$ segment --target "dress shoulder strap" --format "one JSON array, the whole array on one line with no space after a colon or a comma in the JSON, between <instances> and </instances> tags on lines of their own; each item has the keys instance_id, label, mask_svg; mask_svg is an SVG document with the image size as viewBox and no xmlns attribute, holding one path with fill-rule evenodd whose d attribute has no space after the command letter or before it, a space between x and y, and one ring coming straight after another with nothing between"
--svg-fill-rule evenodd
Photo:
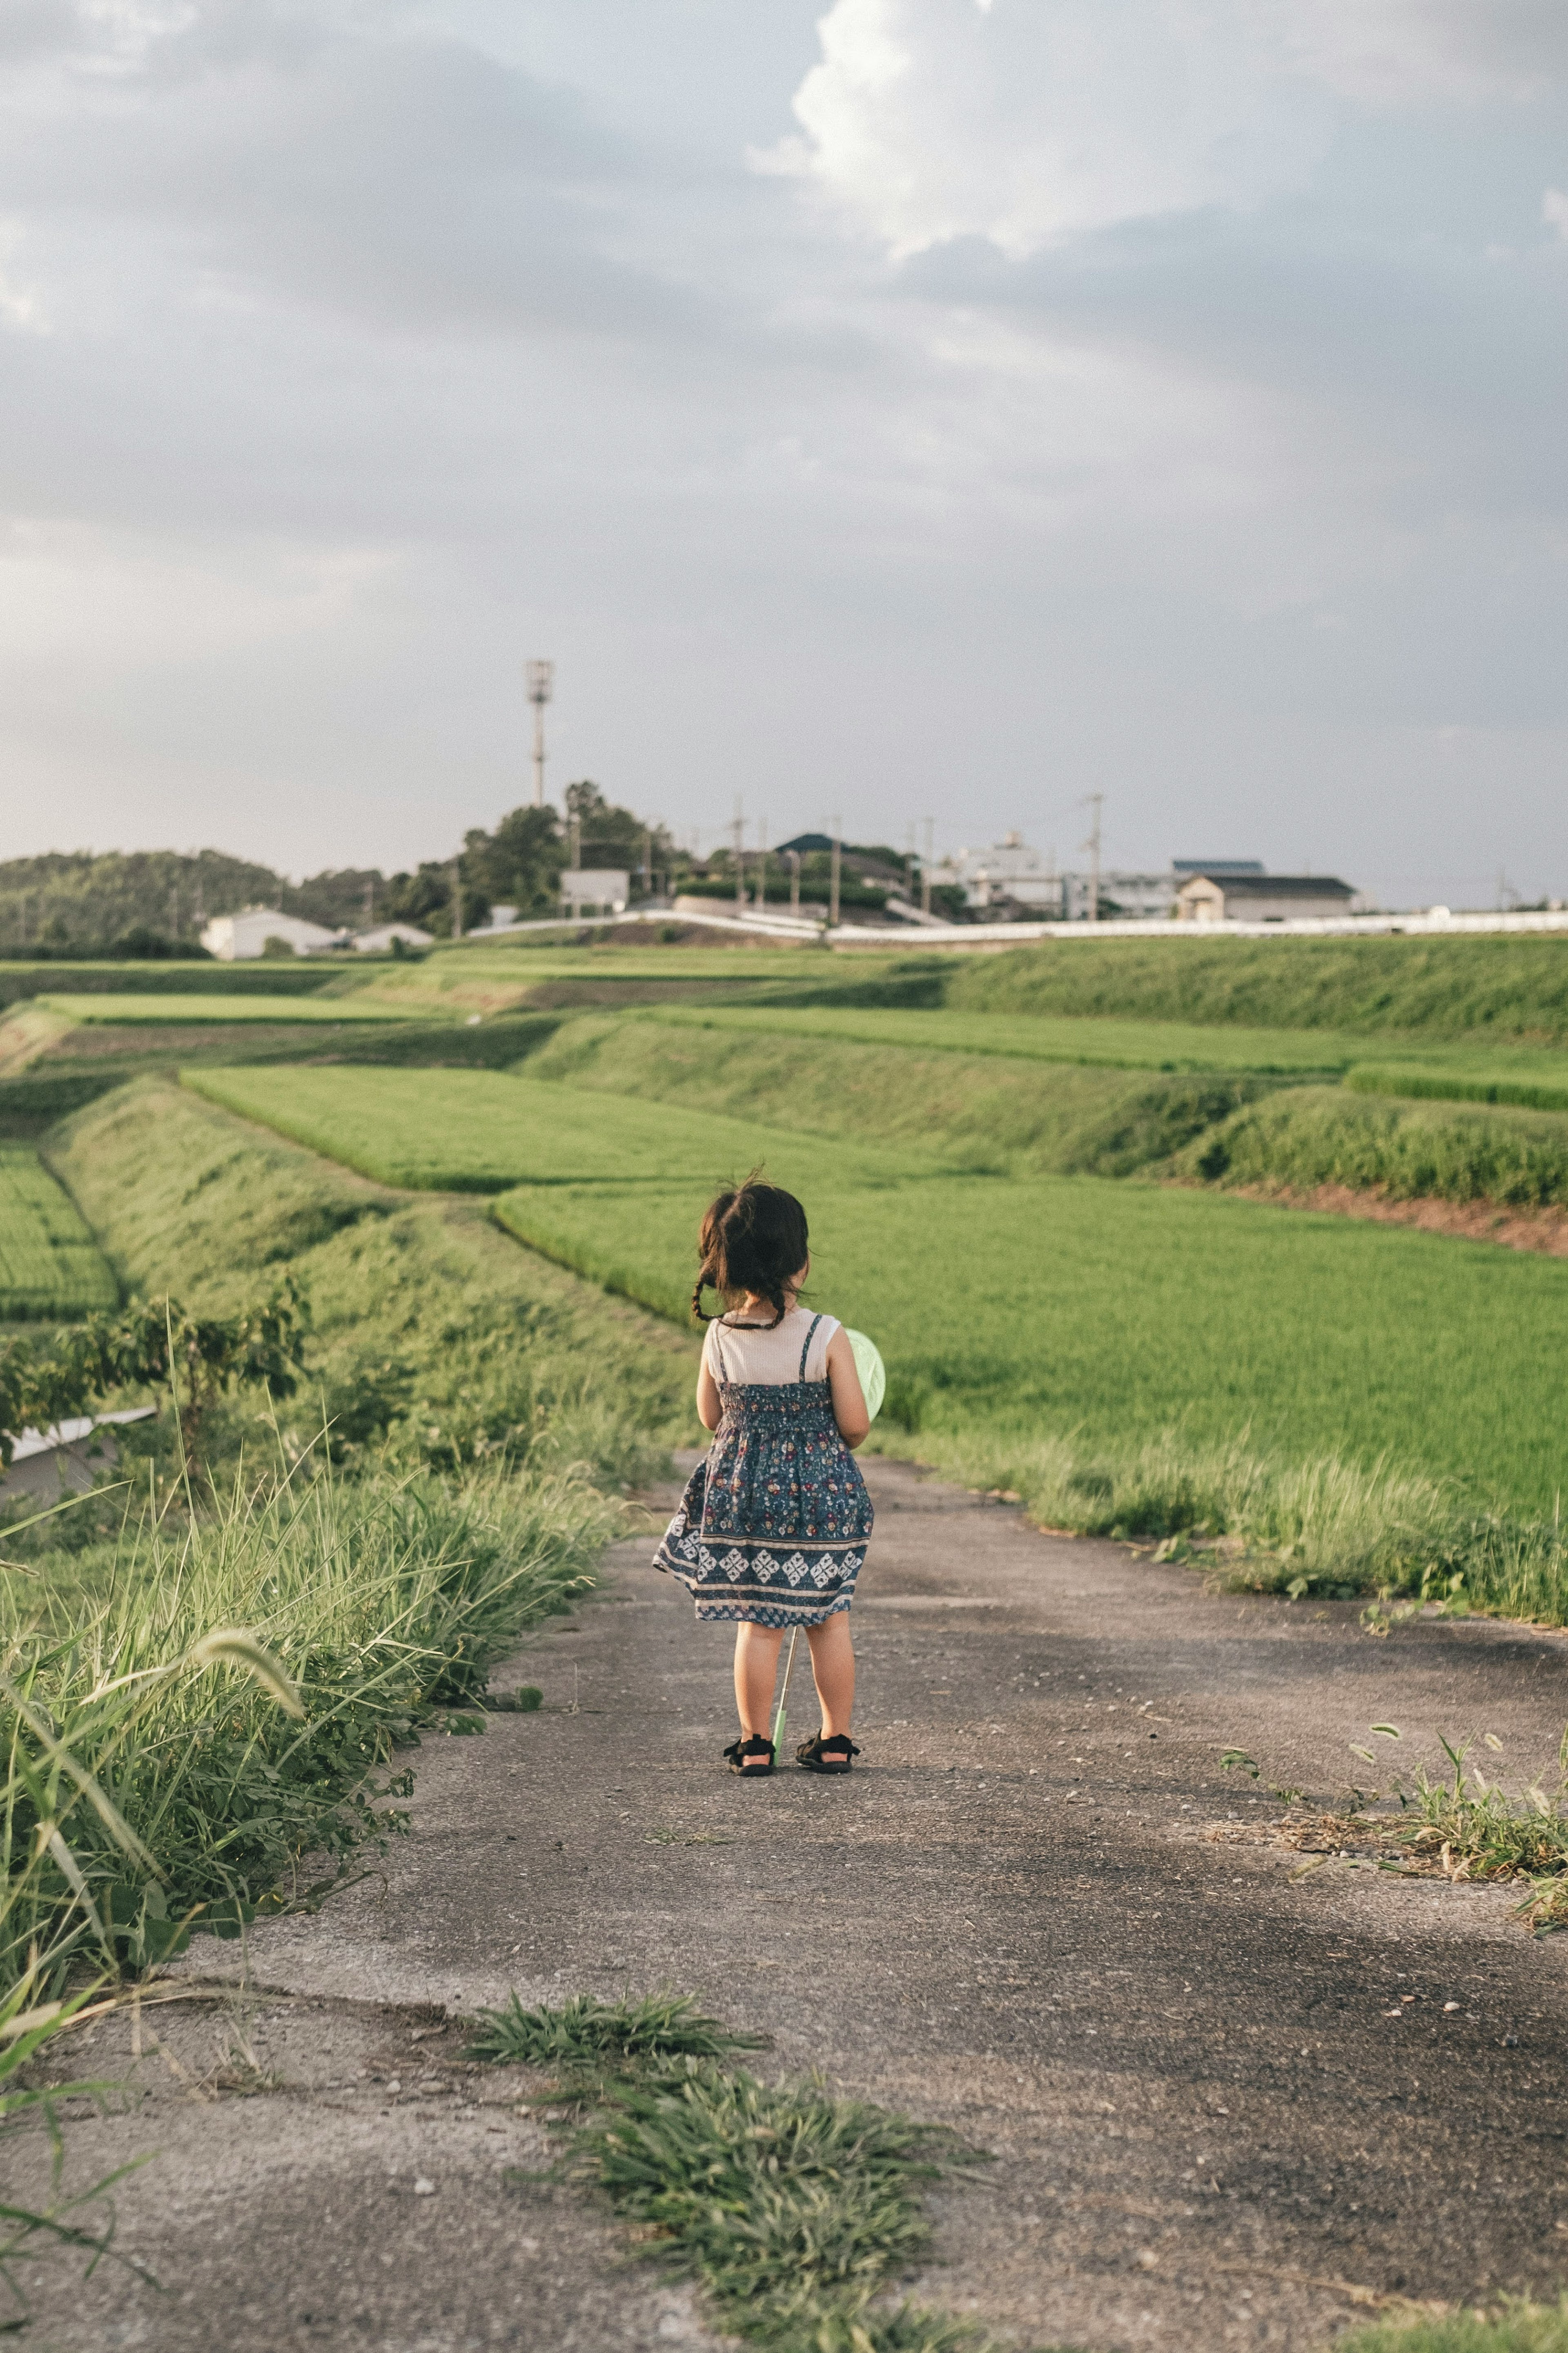
<instances>
[{"instance_id":1,"label":"dress shoulder strap","mask_svg":"<svg viewBox=\"0 0 1568 2353\"><path fill-rule=\"evenodd\" d=\"M823 1319L822 1314L818 1314L814 1318L808 1330L801 1353L799 1373L799 1378L802 1383L805 1381L807 1358L816 1331Z\"/></svg>"}]
</instances>

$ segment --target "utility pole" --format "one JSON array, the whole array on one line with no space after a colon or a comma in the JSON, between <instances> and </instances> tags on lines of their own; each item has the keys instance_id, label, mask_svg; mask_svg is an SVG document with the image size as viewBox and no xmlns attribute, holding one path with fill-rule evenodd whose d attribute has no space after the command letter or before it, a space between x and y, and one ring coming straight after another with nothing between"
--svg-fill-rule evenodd
<instances>
[{"instance_id":1,"label":"utility pole","mask_svg":"<svg viewBox=\"0 0 1568 2353\"><path fill-rule=\"evenodd\" d=\"M757 901L759 911L763 915L766 915L768 853L767 844L768 835L767 821L765 816L759 822Z\"/></svg>"},{"instance_id":2,"label":"utility pole","mask_svg":"<svg viewBox=\"0 0 1568 2353\"><path fill-rule=\"evenodd\" d=\"M1092 807L1093 816L1090 835L1081 847L1091 854L1091 874L1089 921L1098 923L1101 848L1101 808L1104 797L1103 792L1096 792L1084 797L1087 805Z\"/></svg>"},{"instance_id":3,"label":"utility pole","mask_svg":"<svg viewBox=\"0 0 1568 2353\"><path fill-rule=\"evenodd\" d=\"M933 857L934 819L929 817L925 820L925 855L921 862L921 913L927 914L931 913L931 871Z\"/></svg>"},{"instance_id":4,"label":"utility pole","mask_svg":"<svg viewBox=\"0 0 1568 2353\"><path fill-rule=\"evenodd\" d=\"M374 881L367 881L364 894L364 919L366 930L372 928L374 922Z\"/></svg>"},{"instance_id":5,"label":"utility pole","mask_svg":"<svg viewBox=\"0 0 1568 2353\"><path fill-rule=\"evenodd\" d=\"M645 826L643 837L642 873L645 897L652 895L651 851L651 829Z\"/></svg>"},{"instance_id":6,"label":"utility pole","mask_svg":"<svg viewBox=\"0 0 1568 2353\"><path fill-rule=\"evenodd\" d=\"M837 815L832 820L830 881L829 926L836 929L839 922L842 840L842 817Z\"/></svg>"},{"instance_id":7,"label":"utility pole","mask_svg":"<svg viewBox=\"0 0 1568 2353\"><path fill-rule=\"evenodd\" d=\"M580 807L574 803L569 807L568 826L571 868L574 872L580 872L582 866L582 826ZM572 788L568 787L569 795Z\"/></svg>"},{"instance_id":8,"label":"utility pole","mask_svg":"<svg viewBox=\"0 0 1568 2353\"><path fill-rule=\"evenodd\" d=\"M528 701L533 705L533 734L534 806L541 808L544 803L545 749L543 715L545 706L552 698L553 660L531 658L525 665Z\"/></svg>"},{"instance_id":9,"label":"utility pole","mask_svg":"<svg viewBox=\"0 0 1568 2353\"><path fill-rule=\"evenodd\" d=\"M732 825L736 893L736 915L738 920L743 918L745 903L743 858L743 817L742 797L737 796L735 805L735 815Z\"/></svg>"},{"instance_id":10,"label":"utility pole","mask_svg":"<svg viewBox=\"0 0 1568 2353\"><path fill-rule=\"evenodd\" d=\"M791 867L790 908L792 916L798 918L800 913L800 896L801 854L795 850L787 850L784 853L789 860Z\"/></svg>"},{"instance_id":11,"label":"utility pole","mask_svg":"<svg viewBox=\"0 0 1568 2353\"><path fill-rule=\"evenodd\" d=\"M453 937L455 941L460 941L464 937L460 859L455 857L451 862L452 913Z\"/></svg>"}]
</instances>

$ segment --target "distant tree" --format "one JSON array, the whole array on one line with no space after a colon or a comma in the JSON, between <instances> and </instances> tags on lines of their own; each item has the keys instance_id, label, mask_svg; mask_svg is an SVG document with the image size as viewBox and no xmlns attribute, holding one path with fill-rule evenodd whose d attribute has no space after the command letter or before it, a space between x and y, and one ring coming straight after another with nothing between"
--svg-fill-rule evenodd
<instances>
[{"instance_id":1,"label":"distant tree","mask_svg":"<svg viewBox=\"0 0 1568 2353\"><path fill-rule=\"evenodd\" d=\"M568 860L561 822L552 807L526 806L515 808L500 819L492 834L473 828L465 836L464 868L486 894L489 904L513 904L522 916L554 913L558 898L558 878Z\"/></svg>"},{"instance_id":2,"label":"distant tree","mask_svg":"<svg viewBox=\"0 0 1568 2353\"><path fill-rule=\"evenodd\" d=\"M647 824L627 808L609 804L596 785L586 779L567 786L564 796L568 820L575 819L580 831L580 857L583 867L625 868L637 876L643 866L646 846L654 872L668 873L677 861L676 847L663 826Z\"/></svg>"},{"instance_id":3,"label":"distant tree","mask_svg":"<svg viewBox=\"0 0 1568 2353\"><path fill-rule=\"evenodd\" d=\"M414 874L395 873L386 882L381 920L412 923L439 937L451 937L453 926L453 883L451 860L424 861ZM461 878L464 931L484 923L491 903L489 892L475 881L465 857Z\"/></svg>"},{"instance_id":4,"label":"distant tree","mask_svg":"<svg viewBox=\"0 0 1568 2353\"><path fill-rule=\"evenodd\" d=\"M385 879L379 869L326 870L289 888L287 912L332 929L365 930L384 918Z\"/></svg>"}]
</instances>

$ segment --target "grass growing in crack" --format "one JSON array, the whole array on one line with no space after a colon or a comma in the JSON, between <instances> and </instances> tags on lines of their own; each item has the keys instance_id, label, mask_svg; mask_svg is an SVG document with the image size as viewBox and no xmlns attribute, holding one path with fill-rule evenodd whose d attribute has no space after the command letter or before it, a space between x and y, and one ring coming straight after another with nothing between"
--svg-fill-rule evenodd
<instances>
[{"instance_id":1,"label":"grass growing in crack","mask_svg":"<svg viewBox=\"0 0 1568 2353\"><path fill-rule=\"evenodd\" d=\"M1470 2310L1437 2318L1382 2322L1351 2331L1336 2340L1336 2353L1568 2353L1568 2300L1551 2306L1511 2301L1492 2316Z\"/></svg>"},{"instance_id":2,"label":"grass growing in crack","mask_svg":"<svg viewBox=\"0 0 1568 2353\"><path fill-rule=\"evenodd\" d=\"M689 1998L664 1992L606 2006L587 1996L575 1997L560 2009L524 2009L514 1990L502 2009L480 2012L482 2025L465 2054L477 2060L552 2068L571 2088L596 2087L629 2069L667 2063L686 2058L714 2059L735 2050L763 2048L763 2038L733 2030L700 2013Z\"/></svg>"},{"instance_id":3,"label":"grass growing in crack","mask_svg":"<svg viewBox=\"0 0 1568 2353\"><path fill-rule=\"evenodd\" d=\"M699 2279L711 2300L718 2326L774 2353L984 2353L984 2337L971 2325L906 2305L878 2307L891 2275L925 2253L931 2228L921 2194L931 2182L981 2159L948 2132L807 2084L768 2085L723 2060L761 2042L700 2014L688 1999L665 1993L609 2007L581 1996L559 2010L523 2010L515 1994L503 2010L486 2012L470 2056L552 2066L575 2111L572 2155L578 2169L605 2191L651 2257Z\"/></svg>"},{"instance_id":4,"label":"grass growing in crack","mask_svg":"<svg viewBox=\"0 0 1568 2353\"><path fill-rule=\"evenodd\" d=\"M1290 1817L1270 1827L1277 1839L1314 1857L1295 1877L1316 1866L1316 1861L1355 1846L1381 1855L1405 1858L1405 1866L1457 1882L1524 1880L1531 1889L1517 1913L1537 1935L1568 1927L1568 1731L1566 1727L1559 1751L1557 1787L1548 1791L1539 1776L1522 1793L1511 1794L1470 1760L1474 1740L1455 1744L1438 1736L1449 1769L1436 1780L1421 1766L1411 1790L1395 1782L1388 1792L1352 1789L1339 1810ZM1246 1751L1229 1746L1221 1752L1221 1770L1239 1769L1258 1780L1263 1768ZM1397 1801L1398 1814L1366 1812L1381 1795ZM1395 1725L1379 1723L1370 1732L1394 1742L1403 1737ZM1300 1790L1279 1788L1273 1793L1293 1806L1303 1799ZM1374 1752L1353 1743L1352 1753L1370 1763ZM1487 1747L1500 1754L1502 1743L1490 1734L1484 1736Z\"/></svg>"}]
</instances>

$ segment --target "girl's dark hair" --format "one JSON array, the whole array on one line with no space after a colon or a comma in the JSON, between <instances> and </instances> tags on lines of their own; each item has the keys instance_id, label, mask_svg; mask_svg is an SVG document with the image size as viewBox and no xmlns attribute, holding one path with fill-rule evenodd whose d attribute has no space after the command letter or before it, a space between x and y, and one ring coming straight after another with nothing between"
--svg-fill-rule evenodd
<instances>
[{"instance_id":1,"label":"girl's dark hair","mask_svg":"<svg viewBox=\"0 0 1568 2353\"><path fill-rule=\"evenodd\" d=\"M784 1282L807 1262L809 1228L801 1202L781 1187L750 1178L717 1196L703 1216L700 1238L700 1262L691 1303L694 1318L710 1322L700 1304L704 1288L715 1288L728 1303L747 1293L766 1298L775 1310L773 1329L782 1322L790 1303Z\"/></svg>"}]
</instances>

